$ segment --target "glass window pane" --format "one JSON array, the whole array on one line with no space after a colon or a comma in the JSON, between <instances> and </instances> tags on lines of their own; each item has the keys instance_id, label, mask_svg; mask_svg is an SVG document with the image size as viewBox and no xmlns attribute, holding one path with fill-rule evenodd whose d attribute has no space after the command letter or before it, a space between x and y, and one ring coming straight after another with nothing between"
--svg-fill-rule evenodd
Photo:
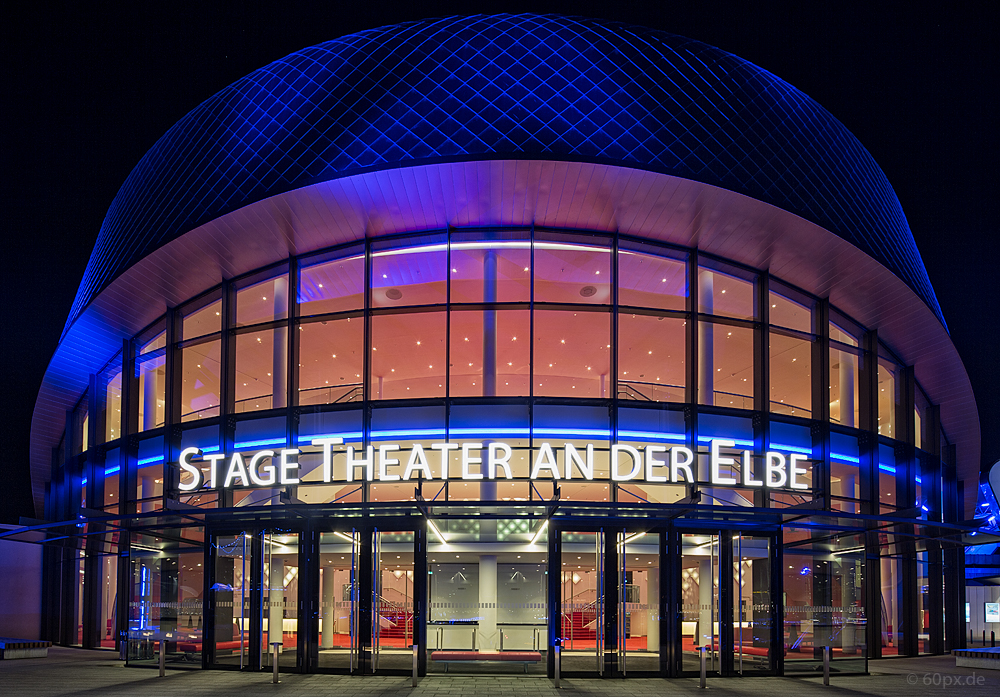
<instances>
[{"instance_id":1,"label":"glass window pane","mask_svg":"<svg viewBox=\"0 0 1000 697\"><path fill-rule=\"evenodd\" d=\"M442 238L441 243L432 243L414 247L390 249L372 252L372 264L371 301L373 307L385 307L442 304L447 300L446 278L447 260L447 248Z\"/></svg>"},{"instance_id":2,"label":"glass window pane","mask_svg":"<svg viewBox=\"0 0 1000 697\"><path fill-rule=\"evenodd\" d=\"M446 355L446 312L423 312L415 313L373 316L371 320L372 349L371 358L371 399L399 399L441 397L445 395Z\"/></svg>"},{"instance_id":3,"label":"glass window pane","mask_svg":"<svg viewBox=\"0 0 1000 697\"><path fill-rule=\"evenodd\" d=\"M770 392L771 412L806 417L811 416L811 342L771 332L770 337Z\"/></svg>"},{"instance_id":4,"label":"glass window pane","mask_svg":"<svg viewBox=\"0 0 1000 697\"><path fill-rule=\"evenodd\" d=\"M222 304L220 299L205 306L187 313L183 316L182 325L182 339L191 339L221 331L221 312Z\"/></svg>"},{"instance_id":5,"label":"glass window pane","mask_svg":"<svg viewBox=\"0 0 1000 697\"><path fill-rule=\"evenodd\" d=\"M608 397L610 361L610 313L536 310L534 326L535 395L604 398Z\"/></svg>"},{"instance_id":6,"label":"glass window pane","mask_svg":"<svg viewBox=\"0 0 1000 697\"><path fill-rule=\"evenodd\" d=\"M529 366L529 312L525 310L504 310L500 311L458 311L451 314L451 396L511 396L528 394ZM488 345L490 336L494 337L495 350L491 357L484 351L484 345ZM492 380L484 380L484 369L492 360Z\"/></svg>"},{"instance_id":7,"label":"glass window pane","mask_svg":"<svg viewBox=\"0 0 1000 697\"><path fill-rule=\"evenodd\" d=\"M164 422L165 378L165 331L158 334L151 340L140 348L136 362L136 370L139 380L139 430L143 431L162 426Z\"/></svg>"},{"instance_id":8,"label":"glass window pane","mask_svg":"<svg viewBox=\"0 0 1000 697\"><path fill-rule=\"evenodd\" d=\"M618 278L619 290L618 305L682 311L686 309L687 287L686 263L681 260L667 258L628 249L620 249L618 254L619 264Z\"/></svg>"},{"instance_id":9,"label":"glass window pane","mask_svg":"<svg viewBox=\"0 0 1000 697\"><path fill-rule=\"evenodd\" d=\"M753 329L701 322L699 326L699 400L704 404L749 409L753 409L754 369Z\"/></svg>"},{"instance_id":10,"label":"glass window pane","mask_svg":"<svg viewBox=\"0 0 1000 697\"><path fill-rule=\"evenodd\" d=\"M685 357L686 343L685 339L686 321L681 319L621 313L619 317L619 342L618 347L619 377L618 398L645 401L684 401L686 368Z\"/></svg>"},{"instance_id":11,"label":"glass window pane","mask_svg":"<svg viewBox=\"0 0 1000 697\"><path fill-rule=\"evenodd\" d=\"M364 318L358 317L345 319L306 323L299 326L299 376L298 401L299 405L338 403L362 399L362 383L364 343Z\"/></svg>"},{"instance_id":12,"label":"glass window pane","mask_svg":"<svg viewBox=\"0 0 1000 697\"><path fill-rule=\"evenodd\" d=\"M115 440L121 436L121 405L122 379L121 356L116 358L117 366L110 369L105 375L105 431L104 438L106 442Z\"/></svg>"},{"instance_id":13,"label":"glass window pane","mask_svg":"<svg viewBox=\"0 0 1000 697\"><path fill-rule=\"evenodd\" d=\"M188 421L218 416L219 412L221 383L221 341L217 339L193 346L182 348L181 355L182 382L181 387L181 421Z\"/></svg>"},{"instance_id":14,"label":"glass window pane","mask_svg":"<svg viewBox=\"0 0 1000 697\"><path fill-rule=\"evenodd\" d=\"M878 434L892 438L896 438L896 414L898 402L898 389L896 375L897 369L895 365L879 358L878 365Z\"/></svg>"},{"instance_id":15,"label":"glass window pane","mask_svg":"<svg viewBox=\"0 0 1000 697\"><path fill-rule=\"evenodd\" d=\"M755 315L753 297L753 283L722 272L699 267L698 277L699 309L701 313L746 319L753 319Z\"/></svg>"},{"instance_id":16,"label":"glass window pane","mask_svg":"<svg viewBox=\"0 0 1000 697\"><path fill-rule=\"evenodd\" d=\"M812 332L812 312L810 307L772 291L769 295L770 302L769 317L770 324L804 332Z\"/></svg>"},{"instance_id":17,"label":"glass window pane","mask_svg":"<svg viewBox=\"0 0 1000 697\"><path fill-rule=\"evenodd\" d=\"M288 309L288 278L286 273L266 280L254 283L237 291L236 298L237 309L236 318L236 326L244 326L286 318Z\"/></svg>"},{"instance_id":18,"label":"glass window pane","mask_svg":"<svg viewBox=\"0 0 1000 697\"><path fill-rule=\"evenodd\" d=\"M236 346L235 412L239 413L281 407L285 405L285 375L287 371L287 353L286 328L275 329L236 335Z\"/></svg>"},{"instance_id":19,"label":"glass window pane","mask_svg":"<svg viewBox=\"0 0 1000 697\"><path fill-rule=\"evenodd\" d=\"M829 325L830 339L842 343L852 346L859 346L859 341L846 330L831 322Z\"/></svg>"},{"instance_id":20,"label":"glass window pane","mask_svg":"<svg viewBox=\"0 0 1000 697\"><path fill-rule=\"evenodd\" d=\"M832 422L851 427L857 427L859 423L859 381L860 357L853 353L830 348L830 373L829 378L830 400L830 417Z\"/></svg>"},{"instance_id":21,"label":"glass window pane","mask_svg":"<svg viewBox=\"0 0 1000 697\"><path fill-rule=\"evenodd\" d=\"M530 300L530 265L531 257L530 242L527 238L486 241L475 241L456 234L451 245L451 303L493 302L526 302Z\"/></svg>"},{"instance_id":22,"label":"glass window pane","mask_svg":"<svg viewBox=\"0 0 1000 697\"><path fill-rule=\"evenodd\" d=\"M611 248L578 243L574 241L536 240L534 255L535 263L534 298L535 302L611 304Z\"/></svg>"},{"instance_id":23,"label":"glass window pane","mask_svg":"<svg viewBox=\"0 0 1000 697\"><path fill-rule=\"evenodd\" d=\"M364 271L365 263L363 253L357 253L346 257L307 265L300 269L298 293L299 312L302 316L361 309L364 305Z\"/></svg>"}]
</instances>

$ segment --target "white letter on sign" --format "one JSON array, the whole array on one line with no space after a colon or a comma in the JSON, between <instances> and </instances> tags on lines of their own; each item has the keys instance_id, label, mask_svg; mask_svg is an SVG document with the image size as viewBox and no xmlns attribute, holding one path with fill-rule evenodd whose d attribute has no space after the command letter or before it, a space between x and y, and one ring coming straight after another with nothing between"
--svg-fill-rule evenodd
<instances>
[{"instance_id":1,"label":"white letter on sign","mask_svg":"<svg viewBox=\"0 0 1000 697\"><path fill-rule=\"evenodd\" d=\"M727 440L713 439L711 442L711 483L725 485L736 485L738 481L734 478L721 476L720 469L721 465L732 465L736 462L733 458L720 455L720 448L731 448L735 446L735 442Z\"/></svg>"},{"instance_id":2,"label":"white letter on sign","mask_svg":"<svg viewBox=\"0 0 1000 697\"><path fill-rule=\"evenodd\" d=\"M636 448L626 445L613 444L611 447L611 455L612 481L628 481L638 476L642 468L642 456ZM632 467L630 472L626 475L621 475L619 471L619 455L622 451L626 453L632 458Z\"/></svg>"}]
</instances>

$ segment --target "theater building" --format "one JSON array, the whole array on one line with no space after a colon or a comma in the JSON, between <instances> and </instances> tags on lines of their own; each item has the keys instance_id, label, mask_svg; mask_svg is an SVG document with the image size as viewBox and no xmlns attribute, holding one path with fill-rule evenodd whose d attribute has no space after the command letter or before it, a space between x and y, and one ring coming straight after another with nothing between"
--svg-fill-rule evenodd
<instances>
[{"instance_id":1,"label":"theater building","mask_svg":"<svg viewBox=\"0 0 1000 697\"><path fill-rule=\"evenodd\" d=\"M704 646L710 675L792 675L814 671L827 645L839 671L865 672L869 658L943 652L964 642L963 520L970 518L979 474L979 420L973 394L896 196L870 154L830 113L780 78L724 51L672 34L595 20L506 15L428 20L367 31L301 50L256 71L208 99L171 128L139 162L112 203L34 407L30 469L44 551L44 632L62 645L118 648L129 665L154 665L162 642L170 667L270 670L276 643L280 670L365 675L409 671L415 646L420 673L511 673L591 676L681 676L695 673Z\"/></svg>"}]
</instances>

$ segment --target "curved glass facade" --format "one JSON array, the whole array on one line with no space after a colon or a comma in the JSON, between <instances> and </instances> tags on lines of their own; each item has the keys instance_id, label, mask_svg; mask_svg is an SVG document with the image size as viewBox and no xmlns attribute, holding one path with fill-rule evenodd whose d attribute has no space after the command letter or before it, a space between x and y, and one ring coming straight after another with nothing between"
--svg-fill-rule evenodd
<instances>
[{"instance_id":1,"label":"curved glass facade","mask_svg":"<svg viewBox=\"0 0 1000 697\"><path fill-rule=\"evenodd\" d=\"M267 667L273 641L284 643L281 664L289 669L376 672L406 667L406 646L422 645L421 670L460 669L463 652L525 652L524 672L553 670L552 640L564 641L564 672L681 675L696 670L695 645L713 645L711 669L719 674L786 673L814 668L822 645L831 645L847 670L866 657L938 650L939 622L917 612L913 538L867 530L872 517L910 520L909 527L956 521L954 472L937 410L878 337L827 303L762 272L686 248L585 231L523 229L453 230L368 240L295 258L229 281L175 308L135 338L97 375L72 416L48 501L51 519L85 508L122 531L90 537L81 550L79 582L103 578L80 596L75 644L100 645L125 640L130 662L150 660L159 631L177 632L167 649L199 666ZM800 488L760 485L772 456L790 477L797 461ZM295 451L295 479L276 478L282 451ZM689 476L677 476L673 453L687 449ZM501 445L506 455L498 471L490 459ZM116 565L111 554L120 547L131 550Z\"/></svg>"}]
</instances>

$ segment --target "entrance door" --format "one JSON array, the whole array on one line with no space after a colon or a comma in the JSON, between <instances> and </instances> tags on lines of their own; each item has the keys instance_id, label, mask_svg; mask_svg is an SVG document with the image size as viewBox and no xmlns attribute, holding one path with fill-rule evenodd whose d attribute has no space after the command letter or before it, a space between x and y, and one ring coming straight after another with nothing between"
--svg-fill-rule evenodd
<instances>
[{"instance_id":1,"label":"entrance door","mask_svg":"<svg viewBox=\"0 0 1000 697\"><path fill-rule=\"evenodd\" d=\"M605 585L606 581L604 557L605 534L601 531L578 532L562 531L561 536L561 655L561 671L566 674L599 676L604 674L605 618Z\"/></svg>"},{"instance_id":2,"label":"entrance door","mask_svg":"<svg viewBox=\"0 0 1000 697\"><path fill-rule=\"evenodd\" d=\"M354 529L346 531L324 532L319 535L320 551L320 562L319 583L320 603L319 646L317 664L318 669L347 673L353 673L357 667L358 650L359 589L357 572L361 533Z\"/></svg>"},{"instance_id":3,"label":"entrance door","mask_svg":"<svg viewBox=\"0 0 1000 697\"><path fill-rule=\"evenodd\" d=\"M298 666L298 634L299 536L297 532L271 529L261 533L262 547L262 556L260 568L262 575L262 610L261 661L263 668L273 667L273 644L280 643L278 661L280 668L293 669Z\"/></svg>"},{"instance_id":4,"label":"entrance door","mask_svg":"<svg viewBox=\"0 0 1000 697\"><path fill-rule=\"evenodd\" d=\"M775 627L773 616L774 609L771 588L771 539L767 537L744 536L733 532L733 593L734 671L740 675L768 673L774 672L771 651Z\"/></svg>"},{"instance_id":5,"label":"entrance door","mask_svg":"<svg viewBox=\"0 0 1000 697\"><path fill-rule=\"evenodd\" d=\"M712 533L682 534L681 541L682 545L680 595L682 672L695 675L700 669L700 658L699 647L706 647L707 669L710 674L719 674L721 670L719 635L720 619L720 535Z\"/></svg>"},{"instance_id":6,"label":"entrance door","mask_svg":"<svg viewBox=\"0 0 1000 697\"><path fill-rule=\"evenodd\" d=\"M254 556L252 552L254 545L252 534L246 531L233 534L224 534L213 536L213 566L209 588L210 610L213 626L211 665L247 669L252 669L251 650L253 639L251 628L253 615L251 596Z\"/></svg>"},{"instance_id":7,"label":"entrance door","mask_svg":"<svg viewBox=\"0 0 1000 697\"><path fill-rule=\"evenodd\" d=\"M660 559L659 555L660 533L639 531L625 531L617 533L619 606L617 631L618 669L622 675L657 675L660 670Z\"/></svg>"},{"instance_id":8,"label":"entrance door","mask_svg":"<svg viewBox=\"0 0 1000 697\"><path fill-rule=\"evenodd\" d=\"M371 634L372 638L371 669L373 673L409 672L412 668L412 646L414 642L414 575L415 537L413 531L383 531L375 528L372 532L372 621Z\"/></svg>"}]
</instances>

